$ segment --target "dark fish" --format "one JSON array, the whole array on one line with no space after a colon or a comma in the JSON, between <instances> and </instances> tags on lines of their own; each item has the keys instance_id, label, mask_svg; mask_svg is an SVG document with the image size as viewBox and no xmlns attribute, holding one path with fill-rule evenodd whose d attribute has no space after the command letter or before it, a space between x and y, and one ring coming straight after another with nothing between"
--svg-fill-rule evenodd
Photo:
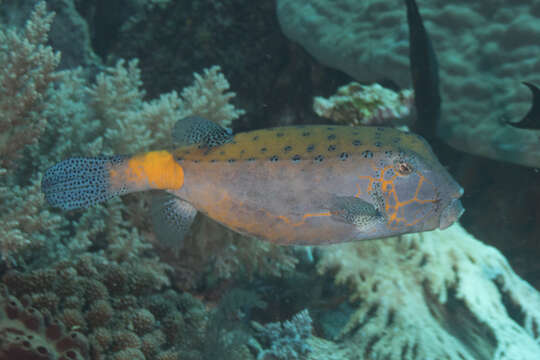
<instances>
[{"instance_id":1,"label":"dark fish","mask_svg":"<svg viewBox=\"0 0 540 360\"><path fill-rule=\"evenodd\" d=\"M409 29L410 54L409 52L411 73L415 97L415 104L417 112L417 119L413 131L421 135L431 142L436 136L437 126L441 113L441 100L439 88L439 70L437 58L432 46L430 38L425 28L415 0L405 0L407 8L407 17Z\"/></svg>"},{"instance_id":2,"label":"dark fish","mask_svg":"<svg viewBox=\"0 0 540 360\"><path fill-rule=\"evenodd\" d=\"M540 129L540 89L535 85L527 82L523 82L530 90L533 96L532 101L532 105L529 111L521 121L515 122L508 122L508 124L514 127L524 129Z\"/></svg>"}]
</instances>

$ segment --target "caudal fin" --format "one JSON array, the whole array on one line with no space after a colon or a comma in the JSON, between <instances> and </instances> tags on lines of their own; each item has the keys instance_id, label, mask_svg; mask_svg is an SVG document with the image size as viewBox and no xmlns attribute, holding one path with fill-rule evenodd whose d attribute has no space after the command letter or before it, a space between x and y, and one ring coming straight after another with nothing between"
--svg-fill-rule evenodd
<instances>
[{"instance_id":1,"label":"caudal fin","mask_svg":"<svg viewBox=\"0 0 540 360\"><path fill-rule=\"evenodd\" d=\"M67 159L53 166L46 171L42 180L41 187L46 199L51 206L57 207L67 210L87 207L97 203L105 201L116 195L120 195L127 192L126 187L111 186L110 175L110 170L125 162L126 156L112 156L107 157L83 158L79 157Z\"/></svg>"},{"instance_id":2,"label":"caudal fin","mask_svg":"<svg viewBox=\"0 0 540 360\"><path fill-rule=\"evenodd\" d=\"M183 169L174 158L173 154L167 151L152 151L146 153L130 156L121 156L86 158L70 158L55 165L46 171L42 180L42 190L48 202L53 206L68 210L86 207L107 200L116 195L121 195L130 192L143 191L151 189L168 190L177 190L182 187L184 179Z\"/></svg>"}]
</instances>

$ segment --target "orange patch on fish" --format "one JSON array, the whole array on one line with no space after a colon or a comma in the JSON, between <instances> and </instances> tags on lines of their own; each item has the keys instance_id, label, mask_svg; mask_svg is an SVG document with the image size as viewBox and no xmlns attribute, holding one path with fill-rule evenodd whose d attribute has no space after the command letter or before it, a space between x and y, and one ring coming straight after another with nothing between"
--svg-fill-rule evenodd
<instances>
[{"instance_id":1,"label":"orange patch on fish","mask_svg":"<svg viewBox=\"0 0 540 360\"><path fill-rule=\"evenodd\" d=\"M154 151L131 157L126 163L121 165L119 169L112 168L110 171L111 183L127 183L138 188L164 189L177 190L183 186L184 180L184 172L182 166L177 163L171 153L167 151Z\"/></svg>"}]
</instances>

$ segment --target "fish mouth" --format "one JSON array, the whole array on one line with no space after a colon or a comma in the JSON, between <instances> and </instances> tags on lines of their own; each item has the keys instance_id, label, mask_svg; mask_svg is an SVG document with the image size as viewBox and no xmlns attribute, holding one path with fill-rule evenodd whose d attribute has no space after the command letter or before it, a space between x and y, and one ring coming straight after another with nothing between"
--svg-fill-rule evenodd
<instances>
[{"instance_id":1,"label":"fish mouth","mask_svg":"<svg viewBox=\"0 0 540 360\"><path fill-rule=\"evenodd\" d=\"M458 220L465 210L463 207L459 198L453 198L450 202L446 208L444 208L441 214L439 222L439 229L443 230L447 228L451 225Z\"/></svg>"}]
</instances>

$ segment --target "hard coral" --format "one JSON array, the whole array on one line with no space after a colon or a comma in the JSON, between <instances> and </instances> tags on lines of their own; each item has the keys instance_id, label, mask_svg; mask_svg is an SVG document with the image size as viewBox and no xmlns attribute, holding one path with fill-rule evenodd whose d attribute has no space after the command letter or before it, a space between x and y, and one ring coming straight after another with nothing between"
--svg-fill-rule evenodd
<instances>
[{"instance_id":1,"label":"hard coral","mask_svg":"<svg viewBox=\"0 0 540 360\"><path fill-rule=\"evenodd\" d=\"M343 329L340 338L349 350L345 358L360 357L372 359L407 360L434 358L438 359L535 360L540 358L539 334L540 316L540 294L514 273L503 256L495 249L480 243L457 224L443 231L434 231L369 242L348 243L332 247L322 248L322 256L317 266L321 273L333 273L337 283L350 285L352 301L359 302L357 310Z\"/></svg>"},{"instance_id":2,"label":"hard coral","mask_svg":"<svg viewBox=\"0 0 540 360\"><path fill-rule=\"evenodd\" d=\"M148 310L143 308L135 310L131 314L131 322L136 333L140 335L146 333L150 330L154 328L155 320L155 316Z\"/></svg>"},{"instance_id":3,"label":"hard coral","mask_svg":"<svg viewBox=\"0 0 540 360\"><path fill-rule=\"evenodd\" d=\"M0 204L2 204L2 211L0 215L0 226L2 233L0 240L0 262L5 261L10 265L25 263L21 255L26 250L34 250L40 248L49 241L54 241L60 237L60 226L67 224L64 218L44 208L44 200L40 190L40 181L37 177L32 180L30 186L22 186L14 181L12 177L7 174L3 175L0 167Z\"/></svg>"},{"instance_id":4,"label":"hard coral","mask_svg":"<svg viewBox=\"0 0 540 360\"><path fill-rule=\"evenodd\" d=\"M160 350L166 341L164 333L160 330L156 330L141 337L141 347L140 349L144 354L147 358L152 358L156 357L156 355ZM175 352L172 350L167 350L164 352ZM176 342L170 341L171 344Z\"/></svg>"},{"instance_id":5,"label":"hard coral","mask_svg":"<svg viewBox=\"0 0 540 360\"><path fill-rule=\"evenodd\" d=\"M283 324L278 322L274 323L270 323L263 326L255 322L253 323L258 337L265 349L258 352L257 360L277 359L282 360L297 360L306 359L311 350L311 346L306 341L311 337L312 327L312 320L307 310L304 310L293 316L292 320L286 320Z\"/></svg>"},{"instance_id":6,"label":"hard coral","mask_svg":"<svg viewBox=\"0 0 540 360\"><path fill-rule=\"evenodd\" d=\"M113 308L107 300L96 300L90 307L86 315L86 319L91 327L96 328L106 325L113 316L114 312Z\"/></svg>"},{"instance_id":7,"label":"hard coral","mask_svg":"<svg viewBox=\"0 0 540 360\"><path fill-rule=\"evenodd\" d=\"M45 1L41 1L36 6L23 31L18 32L13 29L0 29L0 167L5 167L17 156L22 148L29 144L38 140L39 136L43 131L46 123L39 113L43 108L45 100L45 94L50 82L54 79L54 71L60 60L60 54L54 51L50 46L46 46L49 31L54 14L47 12Z\"/></svg>"},{"instance_id":8,"label":"hard coral","mask_svg":"<svg viewBox=\"0 0 540 360\"><path fill-rule=\"evenodd\" d=\"M82 360L87 358L88 352L88 344L86 338L81 334L77 332L66 333L61 322L51 321L35 308L31 307L29 302L23 305L16 297L10 295L5 286L0 286L0 360Z\"/></svg>"},{"instance_id":9,"label":"hard coral","mask_svg":"<svg viewBox=\"0 0 540 360\"><path fill-rule=\"evenodd\" d=\"M173 280L176 286L182 289L192 289L204 283L211 285L220 280L245 277L250 278L257 276L271 276L280 277L290 272L296 267L297 260L290 247L279 246L254 238L243 236L228 229L209 218L201 216L194 224L184 243L185 245L180 254L174 254L169 247L155 246L162 260L171 265L175 270Z\"/></svg>"},{"instance_id":10,"label":"hard coral","mask_svg":"<svg viewBox=\"0 0 540 360\"><path fill-rule=\"evenodd\" d=\"M35 270L24 273L9 271L1 279L17 300L38 299L36 312L42 312L52 319L57 319L69 329L79 331L88 337L88 352L90 360L113 359L156 359L161 353L170 351L182 354L188 350L197 353L203 346L204 331L206 324L206 311L200 302L187 294L181 295L170 289L161 280L166 276L156 271L159 267L151 263L158 261L142 258L135 262L114 263L99 255L88 255L60 261L42 270ZM51 293L56 295L50 302L43 300L50 298ZM57 277L50 277L54 272Z\"/></svg>"},{"instance_id":11,"label":"hard coral","mask_svg":"<svg viewBox=\"0 0 540 360\"><path fill-rule=\"evenodd\" d=\"M322 97L315 97L313 106L314 110L318 115L332 120L336 122L352 125L386 125L388 126L397 125L398 120L403 123L405 118L409 116L414 102L414 95L412 90L406 89L399 92L395 92L378 84L368 85L362 85L356 82L353 82L339 88L336 94L327 99Z\"/></svg>"}]
</instances>

